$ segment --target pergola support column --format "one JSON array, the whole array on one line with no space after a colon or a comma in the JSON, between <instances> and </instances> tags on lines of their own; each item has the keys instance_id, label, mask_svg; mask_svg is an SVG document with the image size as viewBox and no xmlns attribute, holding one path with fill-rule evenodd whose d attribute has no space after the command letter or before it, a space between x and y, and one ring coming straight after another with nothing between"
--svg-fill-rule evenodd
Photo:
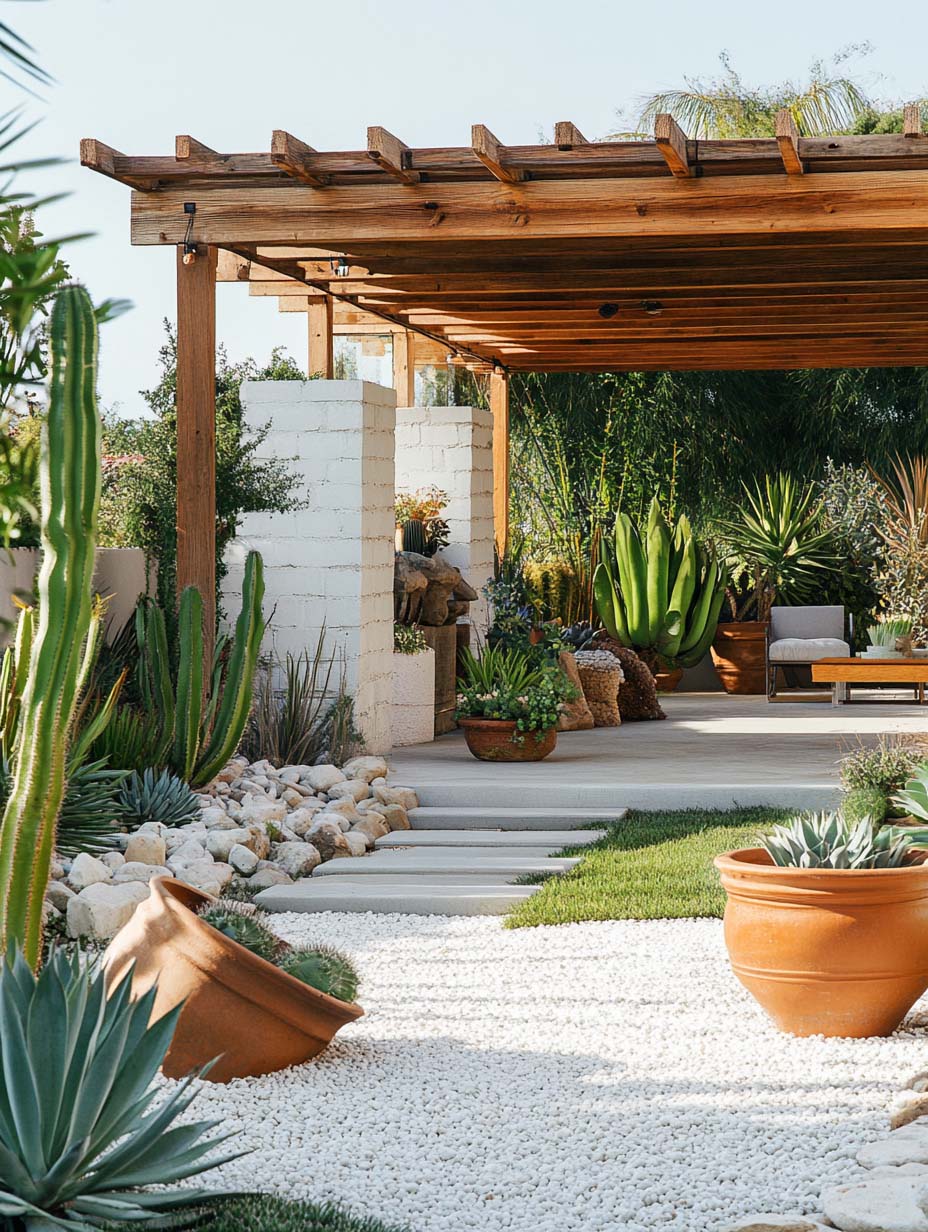
<instances>
[{"instance_id":1,"label":"pergola support column","mask_svg":"<svg viewBox=\"0 0 928 1232\"><path fill-rule=\"evenodd\" d=\"M490 408L493 418L493 502L496 550L500 558L504 557L509 537L510 433L509 428L509 378L506 372L493 372L490 376Z\"/></svg>"},{"instance_id":2,"label":"pergola support column","mask_svg":"<svg viewBox=\"0 0 928 1232\"><path fill-rule=\"evenodd\" d=\"M334 378L333 309L333 299L329 296L308 297L308 373L310 377Z\"/></svg>"},{"instance_id":3,"label":"pergola support column","mask_svg":"<svg viewBox=\"0 0 928 1232\"><path fill-rule=\"evenodd\" d=\"M409 330L393 334L393 360L394 386L396 391L397 405L403 407L412 407L415 403L415 335Z\"/></svg>"},{"instance_id":4,"label":"pergola support column","mask_svg":"<svg viewBox=\"0 0 928 1232\"><path fill-rule=\"evenodd\" d=\"M204 619L204 650L206 663L210 663L215 639L216 603L216 444L215 427L216 285L217 249L199 245L193 262L185 265L183 249L177 248L177 358L176 381L177 453L177 539L176 582L178 595L186 586L195 586L202 595Z\"/></svg>"}]
</instances>

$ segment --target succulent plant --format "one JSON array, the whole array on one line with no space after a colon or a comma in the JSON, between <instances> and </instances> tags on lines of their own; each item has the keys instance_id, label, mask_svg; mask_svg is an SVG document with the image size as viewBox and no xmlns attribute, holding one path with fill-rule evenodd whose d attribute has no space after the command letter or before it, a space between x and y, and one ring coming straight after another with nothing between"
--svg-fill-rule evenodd
<instances>
[{"instance_id":1,"label":"succulent plant","mask_svg":"<svg viewBox=\"0 0 928 1232\"><path fill-rule=\"evenodd\" d=\"M846 793L841 802L841 812L845 820L852 825L867 817L873 825L878 825L886 819L888 803L885 793L876 786L856 788Z\"/></svg>"},{"instance_id":2,"label":"succulent plant","mask_svg":"<svg viewBox=\"0 0 928 1232\"><path fill-rule=\"evenodd\" d=\"M199 918L221 933L266 961L276 964L286 945L274 934L265 921L266 917L253 904L229 899L221 899L199 911Z\"/></svg>"},{"instance_id":3,"label":"succulent plant","mask_svg":"<svg viewBox=\"0 0 928 1232\"><path fill-rule=\"evenodd\" d=\"M786 824L776 825L770 835L761 836L760 842L777 866L788 867L852 870L898 868L906 863L913 846L911 837L889 829L877 829L869 815L854 823L845 818L840 812L816 812L797 816Z\"/></svg>"},{"instance_id":4,"label":"succulent plant","mask_svg":"<svg viewBox=\"0 0 928 1232\"><path fill-rule=\"evenodd\" d=\"M281 958L278 965L289 975L341 1001L353 1002L357 996L359 981L357 970L349 957L334 948L322 945L306 948L291 948Z\"/></svg>"},{"instance_id":5,"label":"succulent plant","mask_svg":"<svg viewBox=\"0 0 928 1232\"><path fill-rule=\"evenodd\" d=\"M409 519L401 524L403 551L417 553L421 555L426 555L429 544L426 524L421 519Z\"/></svg>"},{"instance_id":6,"label":"succulent plant","mask_svg":"<svg viewBox=\"0 0 928 1232\"><path fill-rule=\"evenodd\" d=\"M59 291L51 313L49 403L40 462L42 509L42 564L38 580L38 625L33 636L17 724L17 754L13 780L0 827L0 953L15 942L21 945L27 962L35 967L41 954L43 899L48 880L57 819L64 793L69 734L81 683L85 641L90 631L96 526L101 487L101 425L96 400L97 325L90 297L82 287L70 286Z\"/></svg>"},{"instance_id":7,"label":"succulent plant","mask_svg":"<svg viewBox=\"0 0 928 1232\"><path fill-rule=\"evenodd\" d=\"M147 822L160 822L168 826L178 826L194 820L199 816L199 806L196 798L185 781L166 768L159 773L148 767L141 775L135 770L124 780L117 801L120 820L126 825L136 828Z\"/></svg>"},{"instance_id":8,"label":"succulent plant","mask_svg":"<svg viewBox=\"0 0 928 1232\"><path fill-rule=\"evenodd\" d=\"M130 978L108 993L103 971L77 953L70 957L53 950L37 977L18 951L0 964L0 1194L2 1227L82 1232L152 1221L162 1228L169 1213L217 1196L196 1188L172 1189L166 1187L236 1158L245 1152L217 1155L214 1149L233 1135L203 1140L218 1121L191 1122L183 1116L196 1094L188 1089L196 1074L151 1107L161 1088L153 1084L172 1037L180 1007L151 1021L156 988L133 1000ZM181 1116L184 1126L171 1126Z\"/></svg>"}]
</instances>

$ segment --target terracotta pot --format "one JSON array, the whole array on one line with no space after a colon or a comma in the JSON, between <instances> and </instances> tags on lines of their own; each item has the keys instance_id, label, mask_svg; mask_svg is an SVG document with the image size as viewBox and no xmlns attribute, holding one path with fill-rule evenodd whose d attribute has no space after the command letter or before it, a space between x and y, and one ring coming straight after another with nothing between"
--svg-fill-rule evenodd
<instances>
[{"instance_id":1,"label":"terracotta pot","mask_svg":"<svg viewBox=\"0 0 928 1232\"><path fill-rule=\"evenodd\" d=\"M719 624L711 650L713 662L725 690L728 694L766 694L766 635L767 625L763 622L734 622Z\"/></svg>"},{"instance_id":2,"label":"terracotta pot","mask_svg":"<svg viewBox=\"0 0 928 1232\"><path fill-rule=\"evenodd\" d=\"M679 667L674 669L659 669L654 673L656 686L659 691L669 693L674 691L681 681L683 674L683 668Z\"/></svg>"},{"instance_id":3,"label":"terracotta pot","mask_svg":"<svg viewBox=\"0 0 928 1232\"><path fill-rule=\"evenodd\" d=\"M341 1027L363 1015L360 1005L339 1001L291 977L200 920L195 909L214 900L210 896L169 877L154 877L150 884L151 893L109 945L104 960L110 987L126 976L133 961L133 992L139 996L159 981L152 1017L154 1021L184 1002L162 1070L170 1078L180 1078L219 1056L207 1078L216 1082L273 1072L310 1059L322 1051Z\"/></svg>"},{"instance_id":4,"label":"terracotta pot","mask_svg":"<svg viewBox=\"0 0 928 1232\"><path fill-rule=\"evenodd\" d=\"M471 754L480 760L506 762L521 761L538 761L548 756L557 744L557 729L552 727L542 732L518 732L514 721L463 718L458 721L465 733L466 743Z\"/></svg>"},{"instance_id":5,"label":"terracotta pot","mask_svg":"<svg viewBox=\"0 0 928 1232\"><path fill-rule=\"evenodd\" d=\"M781 1029L799 1036L859 1037L890 1035L928 986L928 866L916 861L901 868L857 871L776 867L762 848L733 851L714 860L728 897L723 930L734 973Z\"/></svg>"}]
</instances>

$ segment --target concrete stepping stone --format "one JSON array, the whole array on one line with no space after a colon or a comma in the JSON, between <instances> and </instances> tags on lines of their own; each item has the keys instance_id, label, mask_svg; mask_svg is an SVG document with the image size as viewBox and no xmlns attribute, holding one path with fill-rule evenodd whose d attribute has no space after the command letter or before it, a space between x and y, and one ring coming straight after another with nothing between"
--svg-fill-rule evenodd
<instances>
[{"instance_id":1,"label":"concrete stepping stone","mask_svg":"<svg viewBox=\"0 0 928 1232\"><path fill-rule=\"evenodd\" d=\"M522 807L512 808L421 806L409 811L409 820L413 829L449 829L454 830L477 829L515 831L561 831L593 825L610 825L620 821L627 815L627 809Z\"/></svg>"},{"instance_id":2,"label":"concrete stepping stone","mask_svg":"<svg viewBox=\"0 0 928 1232\"><path fill-rule=\"evenodd\" d=\"M514 878L541 873L563 873L579 863L580 857L550 858L530 852L523 852L486 854L477 850L452 850L446 849L414 850L408 849L376 851L372 854L354 859L335 859L319 865L313 871L313 877L354 877L380 874L405 877L414 876L447 875L466 877Z\"/></svg>"},{"instance_id":3,"label":"concrete stepping stone","mask_svg":"<svg viewBox=\"0 0 928 1232\"><path fill-rule=\"evenodd\" d=\"M508 855L510 851L522 850L537 854L553 854L565 847L591 845L607 835L605 830L522 831L478 830L421 830L395 831L376 840L375 849L392 848L471 848L486 849L486 854L495 849L504 849Z\"/></svg>"},{"instance_id":4,"label":"concrete stepping stone","mask_svg":"<svg viewBox=\"0 0 928 1232\"><path fill-rule=\"evenodd\" d=\"M355 878L346 877L306 878L290 886L275 886L261 892L253 899L259 907L270 912L312 913L329 911L394 913L453 916L502 915L539 890L538 886L513 886L501 880L472 879L464 883L451 879L443 881L419 877L404 878L367 876Z\"/></svg>"}]
</instances>

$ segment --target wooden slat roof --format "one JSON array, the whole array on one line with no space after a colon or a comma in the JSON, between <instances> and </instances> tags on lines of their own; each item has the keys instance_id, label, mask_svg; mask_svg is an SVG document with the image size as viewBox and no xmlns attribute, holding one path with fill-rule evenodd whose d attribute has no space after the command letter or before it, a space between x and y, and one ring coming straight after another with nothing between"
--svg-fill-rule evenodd
<instances>
[{"instance_id":1,"label":"wooden slat roof","mask_svg":"<svg viewBox=\"0 0 928 1232\"><path fill-rule=\"evenodd\" d=\"M928 363L928 138L919 133L909 108L905 134L803 139L785 112L770 140L688 141L669 116L658 117L654 141L588 143L569 121L557 125L554 145L506 146L485 126L475 124L468 147L412 149L382 127L369 130L367 150L321 153L288 132L275 131L267 153L221 154L188 136L177 137L174 156L126 156L92 139L81 143L83 164L132 186L132 242L169 245L183 243L192 217L191 238L225 251L220 277L248 282L253 295L279 295L282 308L302 307L308 295L326 294L376 320L422 332L472 366L530 370L597 370L905 365Z\"/></svg>"}]
</instances>

